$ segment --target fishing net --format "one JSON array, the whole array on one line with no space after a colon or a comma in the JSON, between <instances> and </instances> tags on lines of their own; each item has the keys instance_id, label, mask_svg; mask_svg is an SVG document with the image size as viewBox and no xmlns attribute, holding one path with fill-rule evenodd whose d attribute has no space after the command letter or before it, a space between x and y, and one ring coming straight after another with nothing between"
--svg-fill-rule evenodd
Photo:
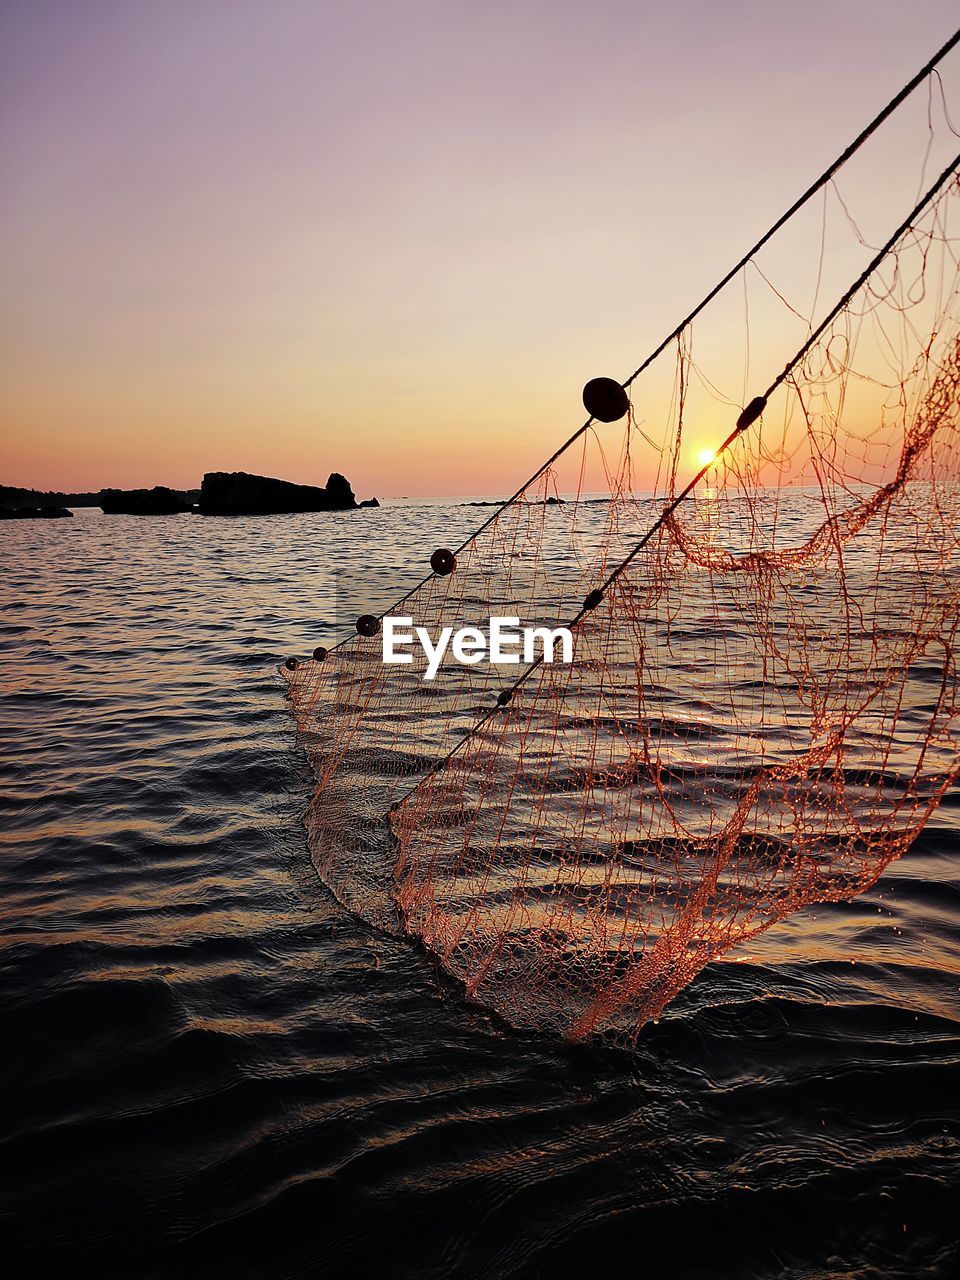
<instances>
[{"instance_id":1,"label":"fishing net","mask_svg":"<svg viewBox=\"0 0 960 1280\"><path fill-rule=\"evenodd\" d=\"M817 304L829 271L822 232L831 222L825 196L813 238L815 294L802 305L774 280L777 261L792 281L795 244L765 266L752 256L720 299L690 323L630 382L631 412L617 424L588 423L543 471L458 549L453 573L433 573L389 611L437 634L443 626L485 628L491 616L516 618L520 627L571 625L574 662L464 665L447 654L432 681L416 646L409 665L384 665L381 634L354 637L285 673L301 737L318 777L306 822L318 871L343 901L370 922L420 938L467 993L514 1024L578 1038L597 1033L626 1043L711 961L809 904L848 899L867 888L915 838L960 769L956 660L960 591L960 282L955 233L960 196L954 162L886 245L868 245L837 193L830 206L867 261L863 273L829 310ZM742 416L759 366L767 393Z\"/></svg>"}]
</instances>

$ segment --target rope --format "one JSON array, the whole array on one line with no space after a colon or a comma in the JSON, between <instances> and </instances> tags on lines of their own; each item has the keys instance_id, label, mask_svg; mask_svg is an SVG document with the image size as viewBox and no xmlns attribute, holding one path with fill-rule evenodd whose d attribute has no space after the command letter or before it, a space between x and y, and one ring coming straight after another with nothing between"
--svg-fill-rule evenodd
<instances>
[{"instance_id":1,"label":"rope","mask_svg":"<svg viewBox=\"0 0 960 1280\"><path fill-rule=\"evenodd\" d=\"M600 587L589 593L579 611L566 625L572 630L602 602L606 593L696 487L714 464L743 432L759 419L770 397L787 379L791 373L874 273L924 210L960 169L960 153L937 179L772 382L763 395L756 397L741 414L735 426L708 463L704 464L678 495L671 501L632 549L609 574ZM391 811L397 809L426 781L444 768L447 763L479 730L493 715L510 701L513 695L542 664L545 658L542 652L498 697L497 704L486 711L448 753L433 765L413 787L391 806Z\"/></svg>"},{"instance_id":2,"label":"rope","mask_svg":"<svg viewBox=\"0 0 960 1280\"><path fill-rule=\"evenodd\" d=\"M621 385L625 391L702 312L710 303L796 213L827 184L877 130L933 71L960 41L959 28L866 126L861 132L767 230L761 237L713 287L692 310L656 347ZM453 551L458 556L489 527L502 513L522 496L595 422L591 416L506 500ZM382 617L397 610L434 576L432 571L378 616ZM331 653L355 637L349 636L329 648Z\"/></svg>"}]
</instances>

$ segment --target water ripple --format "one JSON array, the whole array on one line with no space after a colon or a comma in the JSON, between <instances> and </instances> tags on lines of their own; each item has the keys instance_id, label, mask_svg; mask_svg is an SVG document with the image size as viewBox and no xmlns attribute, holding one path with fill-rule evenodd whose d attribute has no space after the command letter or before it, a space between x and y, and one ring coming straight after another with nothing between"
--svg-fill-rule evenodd
<instances>
[{"instance_id":1,"label":"water ripple","mask_svg":"<svg viewBox=\"0 0 960 1280\"><path fill-rule=\"evenodd\" d=\"M294 744L275 664L333 634L339 593L334 557L369 586L366 600L339 599L342 613L380 607L414 572L422 546L455 545L477 513L435 504L361 513L199 523L189 515L149 521L80 511L70 527L6 523L0 633L0 828L3 834L0 993L3 1027L0 1193L10 1275L297 1277L305 1276L552 1277L639 1269L670 1278L951 1275L960 1265L955 1228L960 1148L960 797L955 792L912 851L857 902L809 910L702 974L628 1054L599 1046L570 1048L509 1031L474 1007L410 944L369 932L334 903L311 867L301 822L312 779Z\"/></svg>"}]
</instances>

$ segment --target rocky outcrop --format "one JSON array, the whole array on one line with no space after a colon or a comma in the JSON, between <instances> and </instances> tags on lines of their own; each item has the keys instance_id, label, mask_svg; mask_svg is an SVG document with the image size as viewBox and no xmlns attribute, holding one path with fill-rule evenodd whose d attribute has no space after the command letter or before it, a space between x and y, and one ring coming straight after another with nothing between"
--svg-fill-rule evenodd
<instances>
[{"instance_id":1,"label":"rocky outcrop","mask_svg":"<svg viewBox=\"0 0 960 1280\"><path fill-rule=\"evenodd\" d=\"M341 473L331 473L325 486L311 486L242 472L205 474L201 489L183 491L160 486L149 489L123 490L106 487L97 494L60 495L0 485L0 519L71 517L66 503L75 506L98 505L105 514L154 515L184 513L197 509L207 515L256 515L304 512L355 510L358 506L377 507L380 503L374 498L358 504L350 484Z\"/></svg>"},{"instance_id":2,"label":"rocky outcrop","mask_svg":"<svg viewBox=\"0 0 960 1280\"><path fill-rule=\"evenodd\" d=\"M47 504L37 507L18 506L14 507L5 505L0 506L0 519L24 519L39 518L46 519L73 518L73 512L62 506L51 504Z\"/></svg>"},{"instance_id":3,"label":"rocky outcrop","mask_svg":"<svg viewBox=\"0 0 960 1280\"><path fill-rule=\"evenodd\" d=\"M192 510L192 505L188 500L186 493L161 486L157 486L152 489L125 490L105 489L101 491L99 505L105 514L118 514L151 515L184 513Z\"/></svg>"},{"instance_id":4,"label":"rocky outcrop","mask_svg":"<svg viewBox=\"0 0 960 1280\"><path fill-rule=\"evenodd\" d=\"M36 510L51 506L63 509L70 507L94 507L99 505L99 493L66 493L59 491L42 491L13 486L0 485L0 506L11 508L27 508Z\"/></svg>"},{"instance_id":5,"label":"rocky outcrop","mask_svg":"<svg viewBox=\"0 0 960 1280\"><path fill-rule=\"evenodd\" d=\"M336 511L357 509L358 504L349 482L340 473L332 473L324 487L305 485L241 472L231 473L214 472L205 474L201 488L199 510L204 515L257 515L320 511Z\"/></svg>"}]
</instances>

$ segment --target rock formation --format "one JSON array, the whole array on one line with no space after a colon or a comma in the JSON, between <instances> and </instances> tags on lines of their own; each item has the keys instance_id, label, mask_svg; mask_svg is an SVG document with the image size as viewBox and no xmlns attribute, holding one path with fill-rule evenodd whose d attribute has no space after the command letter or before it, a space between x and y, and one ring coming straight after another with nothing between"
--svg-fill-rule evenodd
<instances>
[{"instance_id":1,"label":"rock formation","mask_svg":"<svg viewBox=\"0 0 960 1280\"><path fill-rule=\"evenodd\" d=\"M301 512L353 510L358 504L349 482L340 473L332 473L325 487L305 485L241 472L231 473L214 472L204 475L200 496L200 513L207 515L257 515Z\"/></svg>"},{"instance_id":2,"label":"rock formation","mask_svg":"<svg viewBox=\"0 0 960 1280\"><path fill-rule=\"evenodd\" d=\"M66 493L59 491L42 491L14 486L0 485L0 506L14 509L27 508L35 510L50 506L61 508L74 507L94 507L99 505L99 493Z\"/></svg>"},{"instance_id":3,"label":"rock formation","mask_svg":"<svg viewBox=\"0 0 960 1280\"><path fill-rule=\"evenodd\" d=\"M183 491L177 491L161 486L157 486L152 489L123 490L105 489L101 491L99 504L105 514L120 514L151 515L184 513L192 510L192 505Z\"/></svg>"}]
</instances>

